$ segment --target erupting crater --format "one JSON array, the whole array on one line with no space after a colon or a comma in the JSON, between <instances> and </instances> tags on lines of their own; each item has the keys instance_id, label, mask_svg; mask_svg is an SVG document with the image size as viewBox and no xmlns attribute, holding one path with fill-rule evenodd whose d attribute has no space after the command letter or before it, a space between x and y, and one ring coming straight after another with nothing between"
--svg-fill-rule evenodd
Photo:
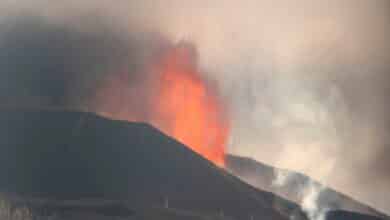
<instances>
[{"instance_id":1,"label":"erupting crater","mask_svg":"<svg viewBox=\"0 0 390 220\"><path fill-rule=\"evenodd\" d=\"M166 134L176 139L215 164L223 167L225 162L225 151L229 130L229 122L226 110L217 92L216 87L206 80L199 70L197 60L198 56L195 48L192 44L183 42L173 46L165 47L154 57L147 62L144 74L146 80L140 81L136 84L129 85L128 81L127 72L111 75L104 81L104 85L98 90L92 108L100 114L109 117L129 121L140 121L152 124Z\"/></svg>"}]
</instances>

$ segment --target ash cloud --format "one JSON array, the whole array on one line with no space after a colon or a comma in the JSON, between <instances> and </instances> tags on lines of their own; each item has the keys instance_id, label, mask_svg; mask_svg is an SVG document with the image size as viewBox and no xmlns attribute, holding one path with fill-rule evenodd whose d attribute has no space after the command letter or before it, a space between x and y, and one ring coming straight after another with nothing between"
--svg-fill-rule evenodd
<instances>
[{"instance_id":1,"label":"ash cloud","mask_svg":"<svg viewBox=\"0 0 390 220\"><path fill-rule=\"evenodd\" d=\"M101 30L97 33L80 30L65 24L52 24L48 20L38 16L27 16L8 18L1 26L0 42L1 70L1 92L3 104L8 103L17 105L26 102L34 101L36 105L59 106L67 106L79 99L83 100L94 91L87 91L95 88L106 72L112 71L113 67L119 63L118 58L124 55L117 37Z\"/></svg>"},{"instance_id":2,"label":"ash cloud","mask_svg":"<svg viewBox=\"0 0 390 220\"><path fill-rule=\"evenodd\" d=\"M193 41L198 48L201 67L207 78L215 81L226 101L231 112L233 129L229 149L231 153L248 156L275 166L300 171L334 188L374 207L390 213L390 187L389 158L390 148L388 134L390 130L388 111L390 56L389 36L390 6L388 1L344 0L316 1L302 0L292 3L284 1L208 1L150 0L113 3L109 1L88 1L50 4L44 1L21 0L1 3L0 13L9 14L10 9L38 14L50 22L59 21L76 33L89 35L90 31L80 31L79 14L97 14L106 18L111 26L116 26L120 32L113 32L115 37L110 36L111 31L100 30L99 39L73 42L74 51L59 52L69 57L65 64L61 58L58 62L50 56L44 60L52 60L47 68L51 70L63 66L68 67L53 75L35 70L41 66L30 67L49 82L47 86L40 78L32 77L31 71L26 71L26 77L21 85L17 76L2 74L0 83L3 94L31 95L44 96L44 103L57 104L77 103L84 97L95 96L106 87L112 88L108 82L118 80L137 94L144 94L142 88L153 88L152 84L144 85L146 74L136 74L146 60L165 43L158 37L135 36L131 34L152 30L162 34L172 42L184 39ZM133 111L134 106L141 106L139 112L145 107L129 95L112 102L121 104L125 100L132 104L119 110L109 108L114 104L105 102L105 98L88 100L88 108L125 116L127 111ZM43 43L55 39L50 46L62 46L69 40L59 33L31 28L31 32L41 36ZM7 73L12 63L20 61L5 62L4 57L12 57L2 51L16 51L14 56L27 56L26 50L19 52L8 43L1 45L1 71ZM94 18L83 27L102 27ZM22 28L22 36L30 35L26 31L35 25L28 25L27 29ZM21 47L15 37L10 37L16 48ZM14 64L15 72L24 72L22 67ZM73 75L77 75L76 85L70 82ZM120 96L122 90L114 90L113 96ZM1 24L9 24L6 18L0 18ZM27 58L25 67L32 60ZM26 38L27 42L36 38Z\"/></svg>"},{"instance_id":3,"label":"ash cloud","mask_svg":"<svg viewBox=\"0 0 390 220\"><path fill-rule=\"evenodd\" d=\"M149 91L151 74L147 75L145 69L145 62L152 59L159 49L167 45L164 39L157 34L147 33L140 30L124 30L107 19L97 14L93 15L80 14L70 19L43 15L33 11L24 11L3 18L0 27L0 71L0 97L3 107L29 107L62 108L92 111L120 117L119 112L131 105L132 114L139 115L147 107L147 101L133 97L119 97L122 93L129 96L141 93L146 95ZM120 104L126 98L129 103L125 105Z\"/></svg>"}]
</instances>

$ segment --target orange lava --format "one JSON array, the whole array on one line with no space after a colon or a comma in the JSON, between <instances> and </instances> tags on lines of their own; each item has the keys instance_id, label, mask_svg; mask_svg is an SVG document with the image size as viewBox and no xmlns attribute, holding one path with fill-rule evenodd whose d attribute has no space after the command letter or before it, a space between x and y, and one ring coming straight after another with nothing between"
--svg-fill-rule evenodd
<instances>
[{"instance_id":1,"label":"orange lava","mask_svg":"<svg viewBox=\"0 0 390 220\"><path fill-rule=\"evenodd\" d=\"M197 68L195 49L190 45L182 44L172 49L163 56L162 60L157 66L157 70L159 74L159 85L157 89L157 100L155 103L152 123L171 136L188 146L194 151L216 164L223 167L224 166L225 148L227 141L229 126L227 121L221 104L215 91L212 90L201 76Z\"/></svg>"}]
</instances>

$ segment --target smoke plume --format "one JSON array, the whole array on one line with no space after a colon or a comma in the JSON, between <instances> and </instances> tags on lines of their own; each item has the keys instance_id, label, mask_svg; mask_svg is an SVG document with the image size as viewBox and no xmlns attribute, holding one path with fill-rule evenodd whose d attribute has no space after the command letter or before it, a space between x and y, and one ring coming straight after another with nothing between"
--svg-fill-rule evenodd
<instances>
[{"instance_id":1,"label":"smoke plume","mask_svg":"<svg viewBox=\"0 0 390 220\"><path fill-rule=\"evenodd\" d=\"M327 212L333 208L331 206L332 200L320 196L322 195L320 194L327 193L325 185L320 184L310 179L292 191L298 195L297 197L301 198L298 202L304 211L311 220L325 220ZM284 187L289 187L289 184L293 184L295 177L300 178L298 174L287 170L279 169L274 170L275 175L275 179L273 180L272 184L276 189ZM323 182L325 184L327 183Z\"/></svg>"}]
</instances>

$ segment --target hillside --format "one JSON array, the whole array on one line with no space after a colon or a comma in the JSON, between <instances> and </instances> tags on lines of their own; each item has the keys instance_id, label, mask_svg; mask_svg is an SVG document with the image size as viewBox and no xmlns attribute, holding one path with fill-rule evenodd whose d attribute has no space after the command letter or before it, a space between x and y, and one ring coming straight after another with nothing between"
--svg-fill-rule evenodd
<instances>
[{"instance_id":1,"label":"hillside","mask_svg":"<svg viewBox=\"0 0 390 220\"><path fill-rule=\"evenodd\" d=\"M260 217L264 219L285 220L294 215L297 219L306 219L298 206L270 193L255 189L204 159L183 145L152 127L146 124L110 120L88 113L60 111L44 111L32 110L26 111L2 110L0 119L0 191L29 197L62 200L76 200L86 198L125 201L130 210L143 210L153 207L162 207L168 199L170 208L189 211L207 216L222 214L226 218L244 219Z\"/></svg>"},{"instance_id":2,"label":"hillside","mask_svg":"<svg viewBox=\"0 0 390 220\"><path fill-rule=\"evenodd\" d=\"M249 158L241 157L228 154L226 162L227 169L232 173L248 183L262 190L272 192L297 203L301 203L304 194L302 192L309 183L313 183L323 188L319 196L318 203L330 210L343 210L352 212L356 212L373 216L385 217L385 215L368 206L357 201L352 198L334 190L321 185L321 184L300 173L287 170L283 170L266 165ZM277 177L277 172L284 172L289 174L289 178L285 185L277 185L273 183Z\"/></svg>"},{"instance_id":3,"label":"hillside","mask_svg":"<svg viewBox=\"0 0 390 220\"><path fill-rule=\"evenodd\" d=\"M381 220L381 218L375 216L365 215L367 214L362 214L346 211L336 210L338 211L331 211L327 213L326 218L326 219L339 220Z\"/></svg>"}]
</instances>

